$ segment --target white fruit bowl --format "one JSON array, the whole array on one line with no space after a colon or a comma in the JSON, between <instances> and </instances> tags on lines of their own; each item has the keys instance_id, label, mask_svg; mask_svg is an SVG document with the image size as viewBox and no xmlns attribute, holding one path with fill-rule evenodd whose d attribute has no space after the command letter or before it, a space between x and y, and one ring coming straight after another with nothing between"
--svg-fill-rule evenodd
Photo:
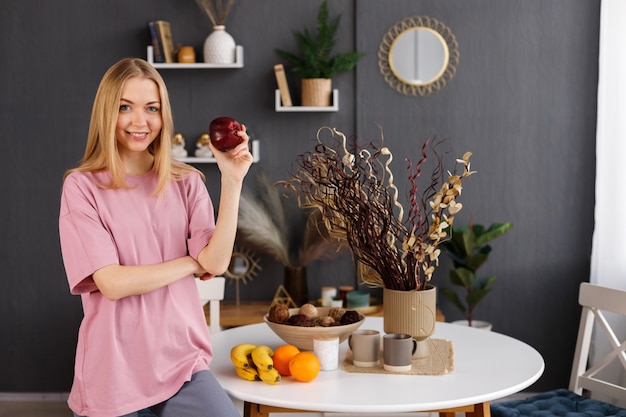
<instances>
[{"instance_id":1,"label":"white fruit bowl","mask_svg":"<svg viewBox=\"0 0 626 417\"><path fill-rule=\"evenodd\" d=\"M326 337L335 336L339 337L339 344L347 339L351 333L358 329L363 324L365 317L363 314L359 313L360 320L354 323L346 325L340 325L325 327L320 326L312 327L304 327L285 324L281 324L269 321L267 313L264 317L265 323L284 341L288 344L292 344L302 350L313 350L313 340L317 337ZM328 315L330 307L317 307L320 316ZM290 315L298 314L299 308L289 309Z\"/></svg>"}]
</instances>

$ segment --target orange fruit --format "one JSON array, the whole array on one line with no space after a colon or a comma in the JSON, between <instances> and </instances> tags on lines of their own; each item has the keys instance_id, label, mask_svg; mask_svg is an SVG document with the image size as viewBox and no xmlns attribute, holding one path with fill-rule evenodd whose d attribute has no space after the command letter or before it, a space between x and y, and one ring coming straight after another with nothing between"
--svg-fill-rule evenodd
<instances>
[{"instance_id":1,"label":"orange fruit","mask_svg":"<svg viewBox=\"0 0 626 417\"><path fill-rule=\"evenodd\" d=\"M289 370L289 363L292 358L301 351L294 345L286 344L288 345L282 345L274 350L274 354L272 358L274 367L282 376L290 376L291 374Z\"/></svg>"},{"instance_id":2,"label":"orange fruit","mask_svg":"<svg viewBox=\"0 0 626 417\"><path fill-rule=\"evenodd\" d=\"M317 356L312 352L304 351L295 355L289 362L289 369L292 376L297 380L301 382L309 382L316 378L320 370L320 362Z\"/></svg>"}]
</instances>

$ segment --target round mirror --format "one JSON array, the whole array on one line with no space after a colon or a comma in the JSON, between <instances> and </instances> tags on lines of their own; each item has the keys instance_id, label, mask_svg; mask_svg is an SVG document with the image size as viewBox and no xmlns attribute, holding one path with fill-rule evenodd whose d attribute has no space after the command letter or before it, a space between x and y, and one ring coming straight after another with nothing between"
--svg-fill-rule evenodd
<instances>
[{"instance_id":1,"label":"round mirror","mask_svg":"<svg viewBox=\"0 0 626 417\"><path fill-rule=\"evenodd\" d=\"M239 281L240 280L245 283L253 278L260 269L259 260L250 250L242 248L235 247L227 271L224 272L224 276L231 279Z\"/></svg>"},{"instance_id":2,"label":"round mirror","mask_svg":"<svg viewBox=\"0 0 626 417\"><path fill-rule=\"evenodd\" d=\"M459 59L458 45L455 37L448 28L436 19L422 16L413 16L396 23L385 35L379 47L379 66L386 82L399 92L406 95L425 96L436 92L445 86L455 74Z\"/></svg>"},{"instance_id":3,"label":"round mirror","mask_svg":"<svg viewBox=\"0 0 626 417\"><path fill-rule=\"evenodd\" d=\"M431 29L423 28L416 28L401 33L394 41L390 50L390 67L394 75L406 83L414 85L425 85L439 78L445 69L448 59L448 49L444 39L436 32Z\"/></svg>"},{"instance_id":4,"label":"round mirror","mask_svg":"<svg viewBox=\"0 0 626 417\"><path fill-rule=\"evenodd\" d=\"M228 269L229 275L237 279L246 277L250 268L250 262L249 258L240 253L233 253Z\"/></svg>"},{"instance_id":5,"label":"round mirror","mask_svg":"<svg viewBox=\"0 0 626 417\"><path fill-rule=\"evenodd\" d=\"M256 256L249 249L241 248L235 245L230 263L227 270L223 274L225 277L235 281L236 287L236 291L235 298L237 307L240 302L240 290L239 285L241 281L246 285L248 281L253 279L261 269L260 264L260 259Z\"/></svg>"}]
</instances>

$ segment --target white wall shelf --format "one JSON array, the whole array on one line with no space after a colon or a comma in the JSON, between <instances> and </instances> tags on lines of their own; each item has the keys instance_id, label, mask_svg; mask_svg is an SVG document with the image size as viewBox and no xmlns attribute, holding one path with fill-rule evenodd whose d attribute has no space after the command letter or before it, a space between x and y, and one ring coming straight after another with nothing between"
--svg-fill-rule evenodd
<instances>
[{"instance_id":1,"label":"white wall shelf","mask_svg":"<svg viewBox=\"0 0 626 417\"><path fill-rule=\"evenodd\" d=\"M197 62L199 63L154 63L154 55L153 46L149 45L147 47L147 61L157 69L214 69L237 68L243 68L244 64L243 46L239 45L236 46L236 51L235 63L231 64L216 64Z\"/></svg>"},{"instance_id":2,"label":"white wall shelf","mask_svg":"<svg viewBox=\"0 0 626 417\"><path fill-rule=\"evenodd\" d=\"M324 106L319 107L315 106L282 106L282 103L279 89L275 89L275 111L278 112L337 112L339 109L339 101L338 90L334 89L332 93L332 102L331 106L324 107Z\"/></svg>"},{"instance_id":3,"label":"white wall shelf","mask_svg":"<svg viewBox=\"0 0 626 417\"><path fill-rule=\"evenodd\" d=\"M183 158L174 157L177 161L188 163L216 163L215 157L201 157L189 156L187 157L181 157ZM260 145L259 140L251 140L251 151L253 158L253 162L260 162Z\"/></svg>"}]
</instances>

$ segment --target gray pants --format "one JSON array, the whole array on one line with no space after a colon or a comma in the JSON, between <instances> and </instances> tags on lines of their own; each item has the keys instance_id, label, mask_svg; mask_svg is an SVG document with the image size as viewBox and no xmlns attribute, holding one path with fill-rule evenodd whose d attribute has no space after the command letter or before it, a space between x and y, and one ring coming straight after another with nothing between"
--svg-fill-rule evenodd
<instances>
[{"instance_id":1,"label":"gray pants","mask_svg":"<svg viewBox=\"0 0 626 417\"><path fill-rule=\"evenodd\" d=\"M192 375L191 381L186 382L174 396L163 402L150 407L146 409L137 411L120 417L233 417L240 417L240 414L233 404L230 398L217 381L210 371L201 371ZM88 417L86 416L79 416L75 413L73 417Z\"/></svg>"}]
</instances>

